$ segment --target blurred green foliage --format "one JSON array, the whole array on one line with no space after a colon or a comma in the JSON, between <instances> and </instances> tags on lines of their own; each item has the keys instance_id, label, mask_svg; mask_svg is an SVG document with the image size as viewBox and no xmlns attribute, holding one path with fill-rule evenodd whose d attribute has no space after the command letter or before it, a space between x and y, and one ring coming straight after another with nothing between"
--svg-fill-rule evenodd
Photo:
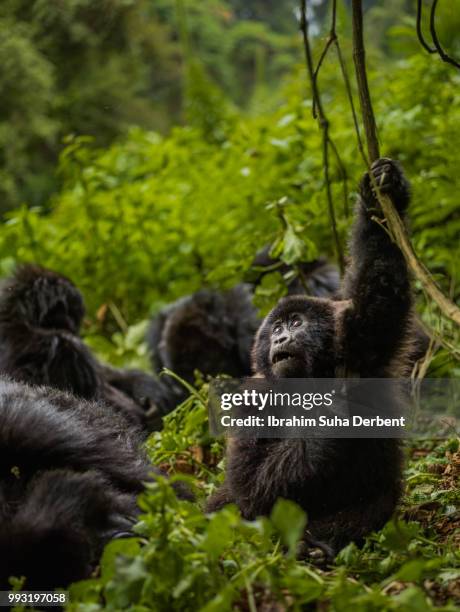
<instances>
[{"instance_id":1,"label":"blurred green foliage","mask_svg":"<svg viewBox=\"0 0 460 612\"><path fill-rule=\"evenodd\" d=\"M63 137L70 134L81 135L92 134L101 147L121 136L133 125L164 131L182 120L184 79L191 56L197 52L210 75L235 102L249 104L252 90L262 83L272 90L297 56L299 50L292 2L276 11L291 26L280 29L277 19L266 22L258 20L259 10L246 19L240 17L230 0L206 0L196 3L174 0L65 0L58 2L43 0L2 0L0 6L0 212L25 202L29 205L43 204L59 183L53 171ZM187 14L186 25L191 45L185 48L180 38L178 19L181 6Z\"/></svg>"},{"instance_id":2,"label":"blurred green foliage","mask_svg":"<svg viewBox=\"0 0 460 612\"><path fill-rule=\"evenodd\" d=\"M35 261L69 275L84 292L93 323L100 306L114 305L126 325L134 324L173 299L205 286L228 287L242 279L257 249L269 242L287 263L310 259L320 254L335 257L325 197L321 155L321 134L312 115L303 66L299 66L284 91L285 102L279 109L252 117L238 115L197 63L189 65L196 78L190 91L189 125L174 128L168 136L133 128L124 140L102 150L88 137L69 138L60 159L59 172L63 186L49 208L20 208L7 214L0 236L0 268L6 273L15 261ZM371 87L376 109L383 154L400 160L413 184L414 195L411 210L411 229L415 247L442 287L456 299L459 293L460 207L457 194L460 180L457 165L460 117L459 72L422 52L391 65L391 75L381 69L380 58L375 49L370 62ZM343 84L337 77L337 63L331 55L323 67L320 80L335 142L347 171L349 198L345 200L341 170L332 157L331 179L340 236L345 241L356 186L363 170ZM426 305L421 294L420 309L454 354L458 349L458 336L430 304ZM282 281L276 273L267 277L256 298L258 306L265 312L282 293ZM346 53L350 47L344 39Z\"/></svg>"}]
</instances>

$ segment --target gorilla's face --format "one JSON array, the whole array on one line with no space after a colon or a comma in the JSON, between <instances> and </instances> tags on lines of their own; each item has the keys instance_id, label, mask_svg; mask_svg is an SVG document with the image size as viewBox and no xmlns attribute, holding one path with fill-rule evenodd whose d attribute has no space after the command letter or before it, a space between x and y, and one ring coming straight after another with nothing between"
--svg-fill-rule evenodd
<instances>
[{"instance_id":1,"label":"gorilla's face","mask_svg":"<svg viewBox=\"0 0 460 612\"><path fill-rule=\"evenodd\" d=\"M272 372L276 378L301 377L306 376L311 366L309 362L311 357L306 349L308 346L308 333L309 323L306 314L301 312L293 312L287 314L287 316L275 320L271 328L270 340L269 357Z\"/></svg>"},{"instance_id":2,"label":"gorilla's face","mask_svg":"<svg viewBox=\"0 0 460 612\"><path fill-rule=\"evenodd\" d=\"M334 313L331 301L303 296L291 296L281 300L277 306L266 318L259 329L253 351L253 367L256 372L266 377L286 378L330 377L334 375L335 362L334 343Z\"/></svg>"}]
</instances>

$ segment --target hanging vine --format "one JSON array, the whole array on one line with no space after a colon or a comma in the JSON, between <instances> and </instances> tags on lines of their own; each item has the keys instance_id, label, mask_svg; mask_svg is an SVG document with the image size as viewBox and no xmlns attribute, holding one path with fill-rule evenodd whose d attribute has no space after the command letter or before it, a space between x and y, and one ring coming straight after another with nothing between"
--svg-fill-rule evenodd
<instances>
[{"instance_id":1,"label":"hanging vine","mask_svg":"<svg viewBox=\"0 0 460 612\"><path fill-rule=\"evenodd\" d=\"M422 28L423 12L423 0L417 0L417 5L416 28L418 38L423 48L430 54L438 54L443 61L452 65L460 69L460 62L453 58L447 53L440 42L436 28L436 11L438 7L438 0L433 0L430 12L430 17L429 22L430 32L434 47L431 47L427 42L423 34Z\"/></svg>"},{"instance_id":2,"label":"hanging vine","mask_svg":"<svg viewBox=\"0 0 460 612\"><path fill-rule=\"evenodd\" d=\"M329 49L335 46L341 71L350 105L359 149L368 171L372 162L380 157L380 150L377 134L375 117L367 78L363 19L362 0L352 0L353 57L361 111L361 117L365 136L366 152L360 131L359 122L355 108L351 86L336 30L336 18L337 4L336 0L332 0L332 24L328 39L320 57L316 70L314 71L309 36L306 0L301 0L300 5L301 22L307 66L312 90L314 112L317 113L320 126L323 131L323 157L328 196L329 208L333 210L333 205L330 199L330 185L327 153L330 141L329 124L325 115L318 86L318 75ZM385 228L401 250L409 267L426 293L437 305L444 316L460 326L460 309L443 292L426 267L416 254L405 227L390 198L380 192L371 172L369 173L385 217ZM438 53L444 61L456 65L456 61L448 57L444 50L441 54L437 34L433 38L436 49L431 49L423 37L421 29L421 2L419 2L417 17L417 33L422 44L431 53ZM434 1L431 12L431 20L434 25L437 0ZM333 234L336 238L335 220L334 216ZM436 30L432 25L432 34Z\"/></svg>"}]
</instances>

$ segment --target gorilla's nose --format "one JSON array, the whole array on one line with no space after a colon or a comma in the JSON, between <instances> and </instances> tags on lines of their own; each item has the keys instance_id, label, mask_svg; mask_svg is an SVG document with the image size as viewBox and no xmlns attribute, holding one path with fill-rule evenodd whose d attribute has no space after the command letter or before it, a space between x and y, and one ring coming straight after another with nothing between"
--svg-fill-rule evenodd
<instances>
[{"instance_id":1,"label":"gorilla's nose","mask_svg":"<svg viewBox=\"0 0 460 612\"><path fill-rule=\"evenodd\" d=\"M285 331L279 335L275 340L275 346L280 347L284 345L284 344L288 344L290 340L290 334L286 331Z\"/></svg>"}]
</instances>

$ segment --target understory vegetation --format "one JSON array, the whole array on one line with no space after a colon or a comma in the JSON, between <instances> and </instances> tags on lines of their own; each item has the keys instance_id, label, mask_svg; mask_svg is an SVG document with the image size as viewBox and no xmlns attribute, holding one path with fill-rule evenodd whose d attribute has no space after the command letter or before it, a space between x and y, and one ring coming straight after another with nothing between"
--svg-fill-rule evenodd
<instances>
[{"instance_id":1,"label":"understory vegetation","mask_svg":"<svg viewBox=\"0 0 460 612\"><path fill-rule=\"evenodd\" d=\"M51 212L24 206L8 213L0 235L0 270L6 275L18 261L34 261L68 275L83 290L88 308L87 329L95 344L109 359L118 358L123 343L116 332L111 344L106 341L111 332L126 331L172 300L204 287L227 288L244 279L256 250L271 243L273 253L290 265L322 256L337 259L327 208L321 154L321 134L314 119L303 66L298 66L285 90L285 102L274 112L252 118L231 113L210 83L205 83L196 95L196 112L190 125L175 128L168 137L134 128L126 139L102 150L93 146L90 137L73 138L62 152L58 172L65 186L53 199ZM459 294L460 179L456 158L460 132L460 73L439 62L417 55L394 64L390 82L376 67L371 77L383 155L400 160L412 184L411 231L414 247L441 287L456 301ZM336 74L336 62L331 60L322 70L321 83L328 96L328 114L335 143L347 174L344 182L341 167L331 159L331 182L339 236L344 250L351 220L356 187L364 168L358 152L347 96ZM458 373L458 330L441 316L416 285L419 311L443 346L441 363L436 359L437 374ZM266 276L255 298L262 315L284 294L284 280L276 270Z\"/></svg>"},{"instance_id":2,"label":"understory vegetation","mask_svg":"<svg viewBox=\"0 0 460 612\"><path fill-rule=\"evenodd\" d=\"M115 541L107 546L101 562L100 577L75 584L70 590L71 610L201 610L210 612L234 609L247 611L318 609L370 611L374 610L420 612L436 609L454 612L460 596L459 559L460 538L458 510L459 503L460 451L458 440L410 444L407 449L406 491L396 519L379 532L370 536L362 550L351 544L340 552L334 568L326 568L320 559L313 557L303 561L296 561L297 543L307 522L305 514L293 502L278 500L270 518L249 522L242 520L236 508L231 506L213 515L204 515L199 503L178 500L170 484L163 479L149 486L139 501L143 514L136 530L139 538ZM154 462L187 479L201 500L222 480L222 443L209 438L207 422L206 389L204 384L182 405L166 418L163 431L153 434L148 442L149 454Z\"/></svg>"}]
</instances>

